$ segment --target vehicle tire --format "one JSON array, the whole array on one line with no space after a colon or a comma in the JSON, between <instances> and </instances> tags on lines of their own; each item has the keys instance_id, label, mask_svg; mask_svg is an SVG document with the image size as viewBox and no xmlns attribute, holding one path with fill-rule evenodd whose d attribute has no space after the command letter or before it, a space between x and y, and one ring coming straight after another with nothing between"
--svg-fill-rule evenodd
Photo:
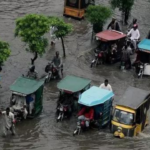
<instances>
[{"instance_id":1,"label":"vehicle tire","mask_svg":"<svg viewBox=\"0 0 150 150\"><path fill-rule=\"evenodd\" d=\"M92 68L94 63L93 64L92 62L90 67Z\"/></svg>"},{"instance_id":2,"label":"vehicle tire","mask_svg":"<svg viewBox=\"0 0 150 150\"><path fill-rule=\"evenodd\" d=\"M74 136L78 134L78 129L75 129L73 133L73 137Z\"/></svg>"},{"instance_id":3,"label":"vehicle tire","mask_svg":"<svg viewBox=\"0 0 150 150\"><path fill-rule=\"evenodd\" d=\"M95 63L95 67L99 66L98 65L98 58Z\"/></svg>"}]
</instances>

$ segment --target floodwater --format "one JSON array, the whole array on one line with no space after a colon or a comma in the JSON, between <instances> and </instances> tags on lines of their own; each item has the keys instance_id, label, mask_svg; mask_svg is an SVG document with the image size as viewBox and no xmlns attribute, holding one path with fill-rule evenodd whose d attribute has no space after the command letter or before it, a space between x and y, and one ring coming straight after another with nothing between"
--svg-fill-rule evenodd
<instances>
[{"instance_id":1,"label":"floodwater","mask_svg":"<svg viewBox=\"0 0 150 150\"><path fill-rule=\"evenodd\" d=\"M25 121L17 124L16 129L17 134L15 137L9 136L5 138L0 137L0 150L41 150L57 150L61 149L68 150L88 150L92 149L107 150L125 150L129 149L140 150L146 150L150 149L150 127L147 127L144 131L144 133L134 138L126 138L122 140L114 138L107 128L99 132L97 130L93 130L76 137L71 136L76 124L76 120L74 115L71 120L64 121L61 123L56 123L55 114L56 102L58 94L58 90L56 87L57 81L54 81L45 87L44 93L43 110L40 116L32 120ZM91 42L91 25L84 21L79 21L68 18L65 18L66 21L72 23L74 27L74 30L72 34L65 38L65 42L67 57L64 61L64 71L65 75L75 75L91 79L93 85L98 85L103 82L105 78L108 78L113 88L115 95L115 103L121 97L125 90L129 85L141 88L146 90L150 90L150 83L149 78L137 79L133 71L121 72L118 68L118 64L111 66L100 66L97 68L90 68L90 62L93 58L93 54L90 50L97 46L94 42ZM25 44L20 41L20 39L14 37L15 19L30 13L39 13L41 14L58 16L62 17L63 7L63 0L0 0L0 39L9 42L12 52L10 57L3 68L1 84L3 88L0 91L0 109L4 109L8 105L11 93L9 90L9 86L14 82L17 77L26 72L30 63L31 54L25 51ZM141 35L144 39L149 29L150 19L150 2L147 0L136 0L131 17L131 18L135 17L138 19ZM44 68L48 61L52 58L55 51L58 50L62 53L62 49L60 41L57 41L56 46L54 49L49 48L44 56L40 58L36 61L36 69L41 76L44 72ZM108 0L97 0L97 3L108 5ZM115 15L120 21L120 12L115 11ZM0 118L0 130L2 127L2 121ZM123 27L124 31L125 27Z\"/></svg>"}]
</instances>

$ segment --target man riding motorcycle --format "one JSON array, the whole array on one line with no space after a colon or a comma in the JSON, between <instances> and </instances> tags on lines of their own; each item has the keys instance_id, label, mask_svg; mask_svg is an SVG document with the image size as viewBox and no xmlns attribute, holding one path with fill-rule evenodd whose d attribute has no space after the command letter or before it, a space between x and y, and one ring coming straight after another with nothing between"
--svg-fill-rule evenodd
<instances>
[{"instance_id":1,"label":"man riding motorcycle","mask_svg":"<svg viewBox=\"0 0 150 150\"><path fill-rule=\"evenodd\" d=\"M83 107L79 113L78 114L79 118L78 116L78 121L81 122L81 121L85 121L86 128L89 128L90 121L94 118L94 109L90 107Z\"/></svg>"},{"instance_id":2,"label":"man riding motorcycle","mask_svg":"<svg viewBox=\"0 0 150 150\"><path fill-rule=\"evenodd\" d=\"M61 57L60 58L59 53L60 52L56 51L56 55L54 57L52 61L54 67L58 70L59 76L60 78L62 74L63 77L63 67Z\"/></svg>"},{"instance_id":3,"label":"man riding motorcycle","mask_svg":"<svg viewBox=\"0 0 150 150\"><path fill-rule=\"evenodd\" d=\"M136 24L134 24L133 28L129 31L127 35L130 36L131 43L133 44L134 48L135 51L137 48L137 42L140 38L140 33L138 29L138 25Z\"/></svg>"}]
</instances>

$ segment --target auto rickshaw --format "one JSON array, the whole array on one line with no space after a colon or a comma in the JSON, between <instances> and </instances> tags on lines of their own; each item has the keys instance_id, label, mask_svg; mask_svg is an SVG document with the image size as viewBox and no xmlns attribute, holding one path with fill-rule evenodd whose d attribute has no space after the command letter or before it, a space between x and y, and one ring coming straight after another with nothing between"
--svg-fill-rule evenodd
<instances>
[{"instance_id":1,"label":"auto rickshaw","mask_svg":"<svg viewBox=\"0 0 150 150\"><path fill-rule=\"evenodd\" d=\"M64 15L69 16L70 16L81 19L84 18L85 14L85 10L90 3L91 5L93 1L94 4L94 0L65 0L64 3Z\"/></svg>"},{"instance_id":2,"label":"auto rickshaw","mask_svg":"<svg viewBox=\"0 0 150 150\"><path fill-rule=\"evenodd\" d=\"M59 98L57 104L57 121L61 121L65 117L69 118L70 117L72 112L76 110L77 110L78 106L77 105L77 101L79 97L80 94L90 88L90 83L92 82L88 79L78 77L69 75L70 76L67 76L63 79L57 84L57 88L59 89L60 95L59 93Z\"/></svg>"},{"instance_id":3,"label":"auto rickshaw","mask_svg":"<svg viewBox=\"0 0 150 150\"><path fill-rule=\"evenodd\" d=\"M138 45L138 49L137 56L135 64L134 62L136 69L136 74L137 72L139 79L141 76L141 79L143 75L145 75L150 76L150 41L149 39L145 39L141 41Z\"/></svg>"},{"instance_id":4,"label":"auto rickshaw","mask_svg":"<svg viewBox=\"0 0 150 150\"><path fill-rule=\"evenodd\" d=\"M43 93L44 81L40 80L39 81L34 79L24 77L20 77L10 86L10 90L12 91L12 94L10 102L10 107L12 111L15 115L16 120L19 121L23 119L29 118L33 118L41 112L43 107L42 103L43 97Z\"/></svg>"},{"instance_id":5,"label":"auto rickshaw","mask_svg":"<svg viewBox=\"0 0 150 150\"><path fill-rule=\"evenodd\" d=\"M94 86L92 87L86 91L82 93L78 101L78 102L80 105L80 111L79 111L78 115L78 119L77 126L73 133L73 135L80 134L80 132L85 130L86 128L86 120L79 119L80 115L80 112L83 112L81 115L82 116L86 115L85 113L86 112L87 114L87 110L85 109L90 109L89 110L94 112L92 118L88 118L89 120L89 127L92 127L100 129L104 127L110 123L111 119L112 104L113 100L114 93L111 91L99 88L99 87ZM85 110L85 112L84 112L83 111Z\"/></svg>"},{"instance_id":6,"label":"auto rickshaw","mask_svg":"<svg viewBox=\"0 0 150 150\"><path fill-rule=\"evenodd\" d=\"M96 34L96 38L99 43L98 47L95 50L94 48L95 57L92 61L91 63L91 67L96 66L99 64L112 63L110 64L120 61L122 52L122 49L124 45L126 38L126 34L113 30L106 30Z\"/></svg>"},{"instance_id":7,"label":"auto rickshaw","mask_svg":"<svg viewBox=\"0 0 150 150\"><path fill-rule=\"evenodd\" d=\"M115 137L124 138L125 136L132 137L138 135L148 124L148 112L150 105L150 92L148 91L147 91L133 87L128 87L123 96L121 100L115 105L112 119L111 124L111 131L114 135Z\"/></svg>"}]
</instances>

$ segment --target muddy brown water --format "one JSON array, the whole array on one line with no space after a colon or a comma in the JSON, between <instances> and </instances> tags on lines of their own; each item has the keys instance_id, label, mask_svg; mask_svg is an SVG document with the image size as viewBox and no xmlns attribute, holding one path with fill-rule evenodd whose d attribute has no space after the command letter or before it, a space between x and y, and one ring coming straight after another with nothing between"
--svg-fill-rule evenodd
<instances>
[{"instance_id":1,"label":"muddy brown water","mask_svg":"<svg viewBox=\"0 0 150 150\"><path fill-rule=\"evenodd\" d=\"M64 121L61 123L56 123L55 114L56 102L58 94L58 90L56 86L57 81L54 81L47 85L44 91L43 112L35 119L19 123L16 127L17 134L15 137L9 136L5 138L0 137L0 150L53 150L57 150L61 149L68 150L89 150L93 149L106 150L125 150L129 149L136 150L150 150L150 127L147 127L144 131L144 133L134 138L126 138L122 140L114 138L107 128L99 132L95 129L76 137L72 137L72 133L76 125L76 119L74 116L69 120ZM8 105L11 92L9 91L9 87L15 80L19 76L27 71L32 55L24 50L25 46L18 38L14 38L15 19L30 13L39 13L41 14L58 16L62 17L63 7L63 0L0 0L0 39L9 42L12 50L11 56L5 64L3 68L1 84L3 88L0 91L0 109L4 109ZM91 50L96 44L91 41L91 25L84 21L80 21L68 18L65 18L66 21L72 23L75 29L72 34L65 38L65 42L67 54L67 58L64 61L64 69L65 75L70 74L79 76L91 79L93 85L99 85L106 78L108 78L113 88L115 95L115 102L117 102L124 92L124 91L129 85L141 88L146 90L150 90L150 78L137 79L133 71L121 72L118 68L118 64L111 66L101 66L91 69L89 66L93 56ZM136 0L132 13L131 18L135 17L137 18L142 38L146 36L150 26L150 2L147 0ZM44 71L44 67L51 58L56 50L62 51L61 43L58 40L54 49L49 48L44 56L40 58L36 61L36 69L41 76ZM108 0L99 0L95 1L100 4L108 5ZM115 15L120 21L120 14L116 9ZM0 118L0 129L2 129L2 121ZM124 26L123 30L127 30Z\"/></svg>"}]
</instances>

